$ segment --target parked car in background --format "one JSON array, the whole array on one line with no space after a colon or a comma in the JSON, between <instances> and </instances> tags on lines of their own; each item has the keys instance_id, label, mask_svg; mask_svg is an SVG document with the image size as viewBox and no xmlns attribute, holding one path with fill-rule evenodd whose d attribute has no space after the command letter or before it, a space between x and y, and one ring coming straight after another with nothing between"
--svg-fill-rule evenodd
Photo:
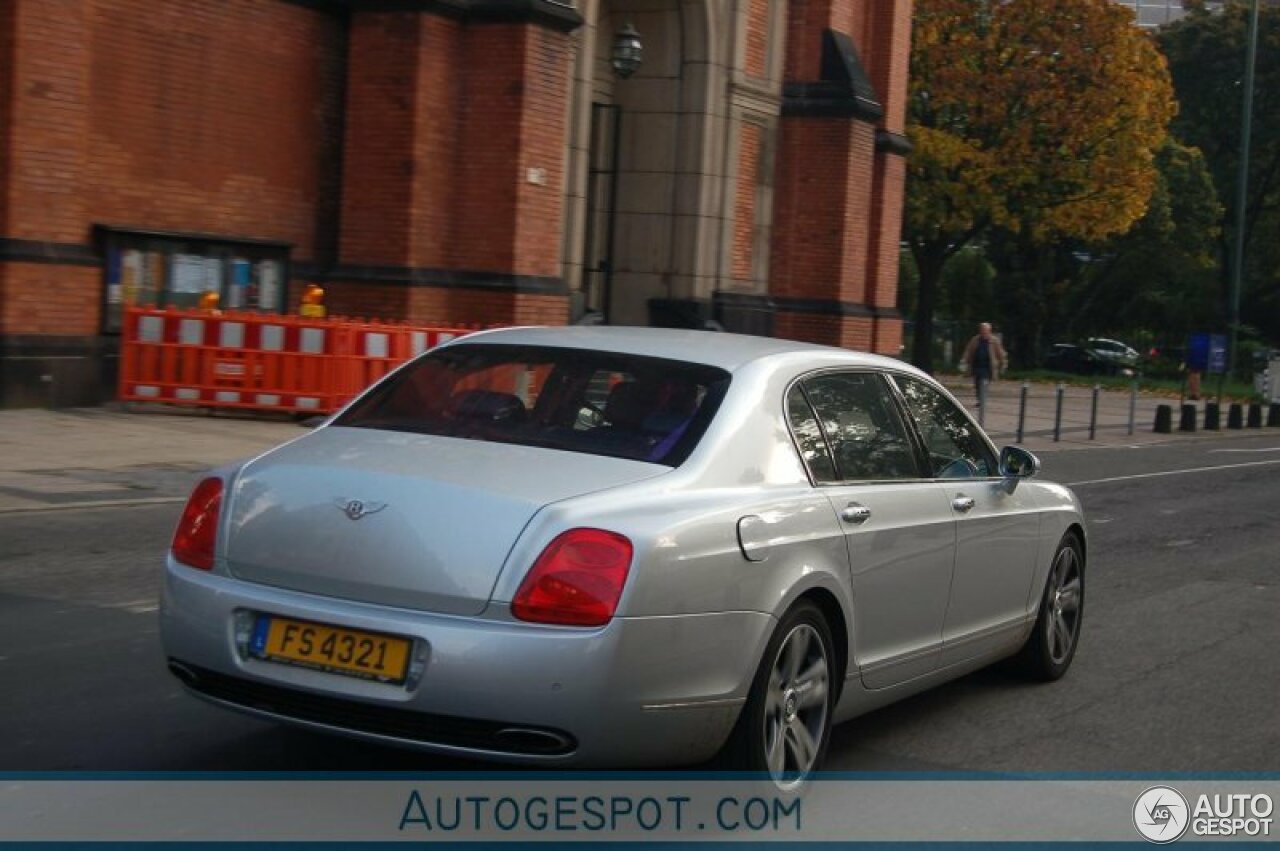
<instances>
[{"instance_id":1,"label":"parked car in background","mask_svg":"<svg viewBox=\"0 0 1280 851\"><path fill-rule=\"evenodd\" d=\"M930 376L898 360L789 341L696 331L562 326L477 332L424 354L375 385L325 426L257 458L212 472L197 485L178 525L166 563L160 625L169 668L191 692L217 705L314 729L444 753L548 765L668 765L702 761L722 751L729 766L767 773L782 790L794 790L820 765L833 724L1010 656L1034 679L1055 680L1070 667L1082 626L1087 550L1081 503L1065 486L1037 480L1038 460L1020 446L998 449L954 397Z\"/></svg>"},{"instance_id":2,"label":"parked car in background","mask_svg":"<svg viewBox=\"0 0 1280 851\"><path fill-rule=\"evenodd\" d=\"M1138 367L1141 357L1138 351L1124 343L1116 340L1104 338L1088 338L1084 344L1084 348L1108 367L1107 371L1116 374L1134 370Z\"/></svg>"},{"instance_id":3,"label":"parked car in background","mask_svg":"<svg viewBox=\"0 0 1280 851\"><path fill-rule=\"evenodd\" d=\"M1093 352L1078 345L1061 343L1053 345L1046 354L1043 363L1045 369L1082 375L1093 375L1107 373L1111 367Z\"/></svg>"}]
</instances>

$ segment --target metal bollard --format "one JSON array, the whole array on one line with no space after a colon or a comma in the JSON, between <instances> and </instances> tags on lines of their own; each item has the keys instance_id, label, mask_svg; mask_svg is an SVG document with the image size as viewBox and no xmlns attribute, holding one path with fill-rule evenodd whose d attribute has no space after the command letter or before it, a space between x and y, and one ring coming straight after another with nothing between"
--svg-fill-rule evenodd
<instances>
[{"instance_id":1,"label":"metal bollard","mask_svg":"<svg viewBox=\"0 0 1280 851\"><path fill-rule=\"evenodd\" d=\"M1181 416L1180 420L1179 431L1188 432L1196 432L1197 409L1196 405L1188 402L1181 405Z\"/></svg>"},{"instance_id":2,"label":"metal bollard","mask_svg":"<svg viewBox=\"0 0 1280 851\"><path fill-rule=\"evenodd\" d=\"M1268 427L1276 427L1280 426L1280 403L1270 403L1268 410L1267 423L1266 423Z\"/></svg>"},{"instance_id":3,"label":"metal bollard","mask_svg":"<svg viewBox=\"0 0 1280 851\"><path fill-rule=\"evenodd\" d=\"M1100 385L1093 386L1092 396L1089 434L1089 439L1094 440L1096 436L1097 416L1100 391Z\"/></svg>"},{"instance_id":4,"label":"metal bollard","mask_svg":"<svg viewBox=\"0 0 1280 851\"><path fill-rule=\"evenodd\" d=\"M1236 430L1244 428L1243 406L1239 403L1231 403L1228 412L1228 429Z\"/></svg>"},{"instance_id":5,"label":"metal bollard","mask_svg":"<svg viewBox=\"0 0 1280 851\"><path fill-rule=\"evenodd\" d=\"M1136 378L1131 385L1128 426L1127 434L1131 436L1134 434L1135 428L1137 399L1138 395L1138 381Z\"/></svg>"},{"instance_id":6,"label":"metal bollard","mask_svg":"<svg viewBox=\"0 0 1280 851\"><path fill-rule=\"evenodd\" d=\"M1023 382L1021 386L1019 412L1016 439L1015 443L1022 443L1024 436L1025 417L1029 386L1028 382Z\"/></svg>"},{"instance_id":7,"label":"metal bollard","mask_svg":"<svg viewBox=\"0 0 1280 851\"><path fill-rule=\"evenodd\" d=\"M1059 382L1056 389L1056 406L1053 438L1054 442L1060 442L1061 424L1064 396L1064 386Z\"/></svg>"},{"instance_id":8,"label":"metal bollard","mask_svg":"<svg viewBox=\"0 0 1280 851\"><path fill-rule=\"evenodd\" d=\"M1157 404L1153 431L1157 433L1167 434L1172 432L1172 406L1168 404Z\"/></svg>"},{"instance_id":9,"label":"metal bollard","mask_svg":"<svg viewBox=\"0 0 1280 851\"><path fill-rule=\"evenodd\" d=\"M1247 410L1247 428L1261 428L1263 423L1262 414L1262 407L1260 403L1250 403Z\"/></svg>"},{"instance_id":10,"label":"metal bollard","mask_svg":"<svg viewBox=\"0 0 1280 851\"><path fill-rule=\"evenodd\" d=\"M1217 431L1221 430L1220 407L1218 403L1214 401L1208 401L1205 405L1205 413L1204 430Z\"/></svg>"}]
</instances>

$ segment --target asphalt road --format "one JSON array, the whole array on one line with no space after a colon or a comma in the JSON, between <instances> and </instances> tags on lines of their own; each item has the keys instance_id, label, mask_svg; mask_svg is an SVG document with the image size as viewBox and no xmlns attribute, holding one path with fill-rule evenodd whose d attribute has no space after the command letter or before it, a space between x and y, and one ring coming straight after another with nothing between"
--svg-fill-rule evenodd
<instances>
[{"instance_id":1,"label":"asphalt road","mask_svg":"<svg viewBox=\"0 0 1280 851\"><path fill-rule=\"evenodd\" d=\"M1032 686L997 670L984 671L841 726L833 736L829 768L1006 771L1239 771L1280 769L1280 567L1275 534L1280 527L1280 435L1261 435L1132 448L1066 450L1042 453L1045 477L1076 485L1091 520L1088 594L1082 642L1071 673L1058 684ZM97 510L68 509L0 515L0 770L424 770L479 766L283 728L212 708L185 695L163 668L155 615L159 560L180 506L153 505Z\"/></svg>"}]
</instances>

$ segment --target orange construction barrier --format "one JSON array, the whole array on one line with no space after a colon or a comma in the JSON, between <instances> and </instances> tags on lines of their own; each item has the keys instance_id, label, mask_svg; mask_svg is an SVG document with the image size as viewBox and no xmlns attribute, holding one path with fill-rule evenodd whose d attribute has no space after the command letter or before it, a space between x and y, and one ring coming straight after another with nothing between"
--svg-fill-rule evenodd
<instances>
[{"instance_id":1,"label":"orange construction barrier","mask_svg":"<svg viewBox=\"0 0 1280 851\"><path fill-rule=\"evenodd\" d=\"M122 335L118 390L119 399L214 408L232 408L321 414L338 410L360 392L405 361L433 347L478 329L459 327L427 327L356 320L307 318L257 313L210 313L206 311L126 307Z\"/></svg>"}]
</instances>

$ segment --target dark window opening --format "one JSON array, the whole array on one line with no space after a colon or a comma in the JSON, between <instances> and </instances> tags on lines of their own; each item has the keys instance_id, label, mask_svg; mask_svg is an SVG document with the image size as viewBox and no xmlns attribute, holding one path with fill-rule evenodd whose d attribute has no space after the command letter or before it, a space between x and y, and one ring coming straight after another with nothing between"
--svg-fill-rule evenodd
<instances>
[{"instance_id":1,"label":"dark window opening","mask_svg":"<svg viewBox=\"0 0 1280 851\"><path fill-rule=\"evenodd\" d=\"M207 236L135 231L103 227L98 228L105 258L103 328L105 333L119 333L125 306L141 306L189 308L199 307L203 294L212 291L219 295L219 307L224 310L283 313L286 306L290 254L288 244Z\"/></svg>"}]
</instances>

